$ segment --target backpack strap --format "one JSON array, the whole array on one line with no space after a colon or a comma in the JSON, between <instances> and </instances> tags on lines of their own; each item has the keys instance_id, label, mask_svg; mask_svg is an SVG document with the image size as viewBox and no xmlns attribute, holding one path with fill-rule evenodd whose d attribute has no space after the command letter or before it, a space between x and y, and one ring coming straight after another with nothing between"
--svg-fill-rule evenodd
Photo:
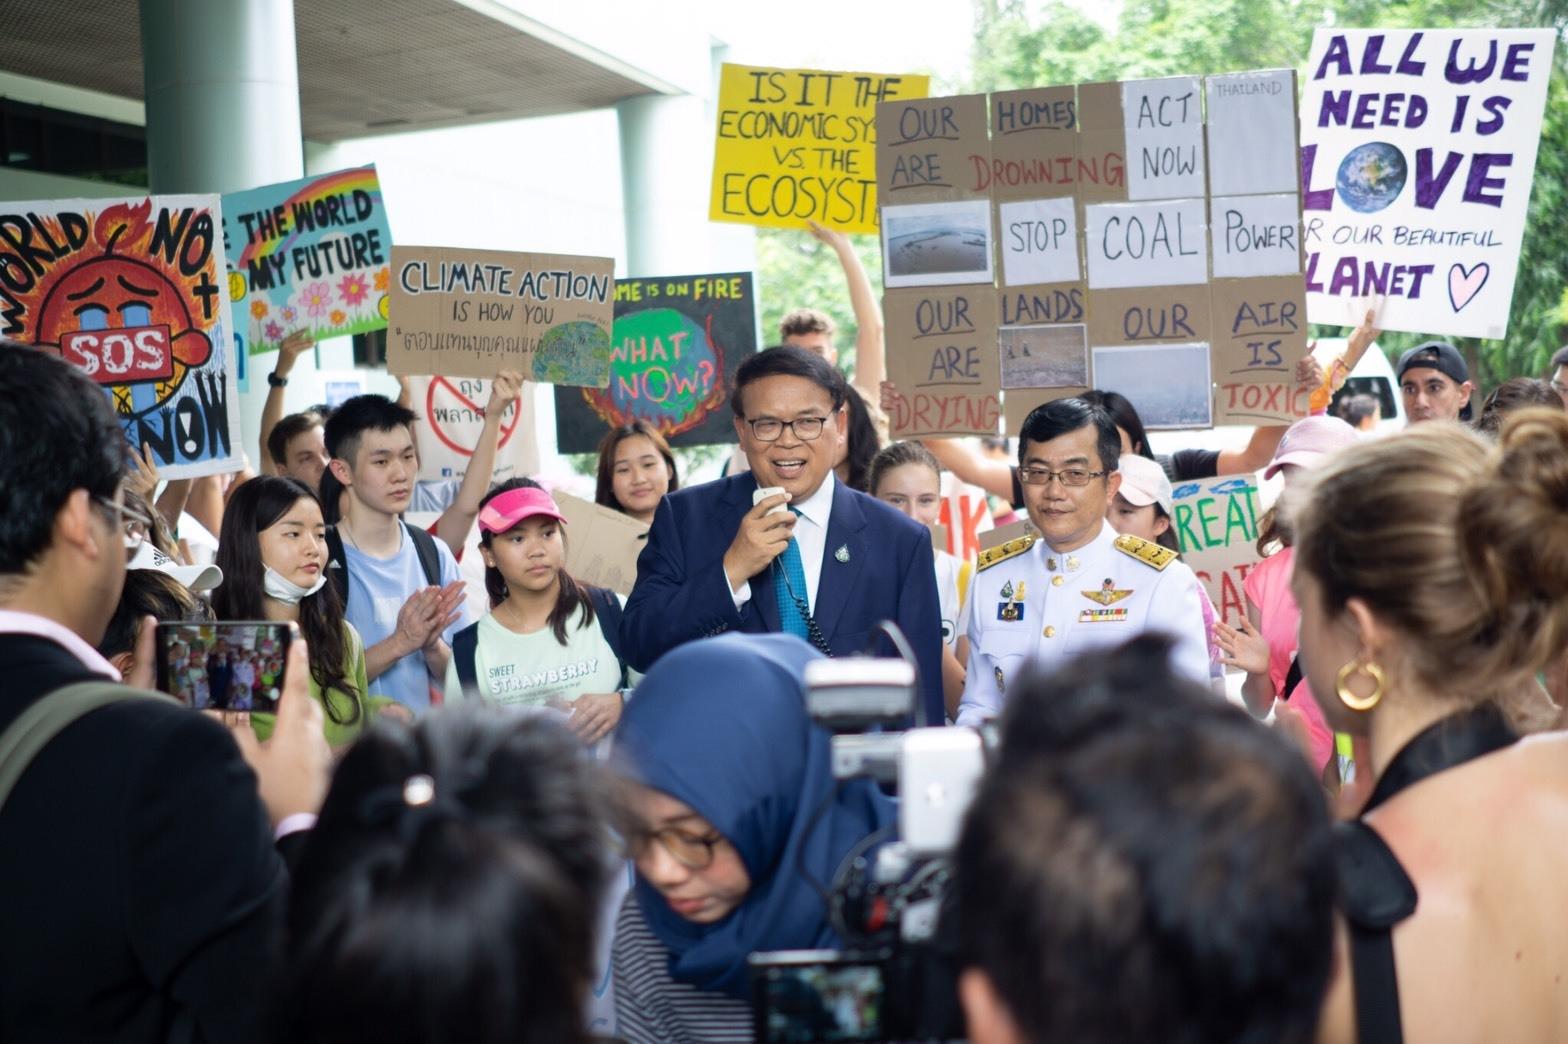
<instances>
[{"instance_id":1,"label":"backpack strap","mask_svg":"<svg viewBox=\"0 0 1568 1044\"><path fill-rule=\"evenodd\" d=\"M34 759L56 735L82 717L99 708L116 703L140 699L173 700L163 694L130 688L107 680L96 680L66 686L37 699L21 713L0 736L0 809Z\"/></svg>"},{"instance_id":2,"label":"backpack strap","mask_svg":"<svg viewBox=\"0 0 1568 1044\"><path fill-rule=\"evenodd\" d=\"M451 649L451 656L455 665L462 692L465 699L479 699L476 659L479 623L476 622L454 633Z\"/></svg>"},{"instance_id":3,"label":"backpack strap","mask_svg":"<svg viewBox=\"0 0 1568 1044\"><path fill-rule=\"evenodd\" d=\"M442 582L441 560L435 538L425 529L403 522L402 525L413 544L427 583L431 586L441 586Z\"/></svg>"},{"instance_id":4,"label":"backpack strap","mask_svg":"<svg viewBox=\"0 0 1568 1044\"><path fill-rule=\"evenodd\" d=\"M600 630L616 657L620 668L620 689L628 688L629 678L628 667L622 649L621 634L622 606L615 592L606 588L584 585L594 610L600 622Z\"/></svg>"},{"instance_id":5,"label":"backpack strap","mask_svg":"<svg viewBox=\"0 0 1568 1044\"><path fill-rule=\"evenodd\" d=\"M336 525L327 526L325 534L328 552L327 575L329 581L339 595L341 604L346 611L349 595L348 570L342 537Z\"/></svg>"}]
</instances>

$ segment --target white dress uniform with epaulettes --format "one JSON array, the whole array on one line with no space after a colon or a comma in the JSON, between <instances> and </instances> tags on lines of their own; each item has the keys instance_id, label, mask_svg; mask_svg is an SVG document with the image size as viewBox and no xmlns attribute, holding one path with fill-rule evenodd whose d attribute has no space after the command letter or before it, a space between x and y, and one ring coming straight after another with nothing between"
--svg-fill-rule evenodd
<instances>
[{"instance_id":1,"label":"white dress uniform with epaulettes","mask_svg":"<svg viewBox=\"0 0 1568 1044\"><path fill-rule=\"evenodd\" d=\"M956 721L960 725L977 725L1000 713L1010 684L1031 669L1048 672L1086 650L1114 646L1144 632L1164 632L1174 639L1171 664L1177 673L1209 688L1209 658L1196 575L1167 548L1133 536L1119 536L1106 524L1094 541L1072 552L1060 555L1038 536L1023 536L982 552L969 590L969 653L965 686Z\"/></svg>"}]
</instances>

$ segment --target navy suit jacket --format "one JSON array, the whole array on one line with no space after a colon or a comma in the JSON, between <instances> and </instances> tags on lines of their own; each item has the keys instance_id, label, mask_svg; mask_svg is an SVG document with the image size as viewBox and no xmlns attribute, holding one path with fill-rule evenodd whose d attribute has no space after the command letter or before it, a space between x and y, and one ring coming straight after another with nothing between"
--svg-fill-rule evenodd
<instances>
[{"instance_id":1,"label":"navy suit jacket","mask_svg":"<svg viewBox=\"0 0 1568 1044\"><path fill-rule=\"evenodd\" d=\"M644 672L666 651L684 642L730 631L756 633L781 631L771 567L750 578L751 599L737 612L722 560L750 508L756 480L747 472L671 493L662 499L638 563L637 581L623 615L622 640L629 663ZM930 531L892 507L836 482L814 612L824 637L836 657L866 652L876 623L891 619L904 633L918 660L920 695L929 725L944 722L941 667L942 635ZM847 549L846 561L839 561L838 549ZM885 640L877 651L888 654Z\"/></svg>"}]
</instances>

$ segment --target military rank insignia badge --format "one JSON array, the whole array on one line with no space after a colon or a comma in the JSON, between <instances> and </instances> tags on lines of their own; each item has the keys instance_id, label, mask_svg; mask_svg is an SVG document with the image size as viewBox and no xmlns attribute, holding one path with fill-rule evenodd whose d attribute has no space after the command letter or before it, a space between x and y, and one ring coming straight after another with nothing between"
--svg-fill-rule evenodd
<instances>
[{"instance_id":1,"label":"military rank insignia badge","mask_svg":"<svg viewBox=\"0 0 1568 1044\"><path fill-rule=\"evenodd\" d=\"M999 594L1002 599L1008 601L1012 600L1014 592L1012 581L1007 581L1000 590Z\"/></svg>"},{"instance_id":2,"label":"military rank insignia badge","mask_svg":"<svg viewBox=\"0 0 1568 1044\"><path fill-rule=\"evenodd\" d=\"M998 604L997 620L1005 622L1016 622L1024 619L1024 606L1022 602L1004 601Z\"/></svg>"},{"instance_id":3,"label":"military rank insignia badge","mask_svg":"<svg viewBox=\"0 0 1568 1044\"><path fill-rule=\"evenodd\" d=\"M1100 589L1093 591L1087 590L1080 592L1087 598L1103 606L1109 606L1128 597L1134 592L1130 589L1117 589L1113 578L1105 578Z\"/></svg>"}]
</instances>

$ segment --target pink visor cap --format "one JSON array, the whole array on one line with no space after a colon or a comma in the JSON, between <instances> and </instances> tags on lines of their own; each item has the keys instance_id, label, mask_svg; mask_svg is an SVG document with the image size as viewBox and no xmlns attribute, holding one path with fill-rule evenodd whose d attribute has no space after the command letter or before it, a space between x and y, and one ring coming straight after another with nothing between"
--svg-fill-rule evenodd
<instances>
[{"instance_id":1,"label":"pink visor cap","mask_svg":"<svg viewBox=\"0 0 1568 1044\"><path fill-rule=\"evenodd\" d=\"M493 534L506 532L527 518L543 515L563 523L567 521L551 495L543 489L532 487L522 487L509 490L493 498L480 511L478 522L481 531Z\"/></svg>"},{"instance_id":2,"label":"pink visor cap","mask_svg":"<svg viewBox=\"0 0 1568 1044\"><path fill-rule=\"evenodd\" d=\"M1264 480L1270 479L1286 465L1295 465L1307 468L1315 468L1327 457L1340 449L1357 444L1361 440L1355 429L1339 418L1323 415L1305 417L1291 425L1276 448L1273 458L1264 473Z\"/></svg>"}]
</instances>

